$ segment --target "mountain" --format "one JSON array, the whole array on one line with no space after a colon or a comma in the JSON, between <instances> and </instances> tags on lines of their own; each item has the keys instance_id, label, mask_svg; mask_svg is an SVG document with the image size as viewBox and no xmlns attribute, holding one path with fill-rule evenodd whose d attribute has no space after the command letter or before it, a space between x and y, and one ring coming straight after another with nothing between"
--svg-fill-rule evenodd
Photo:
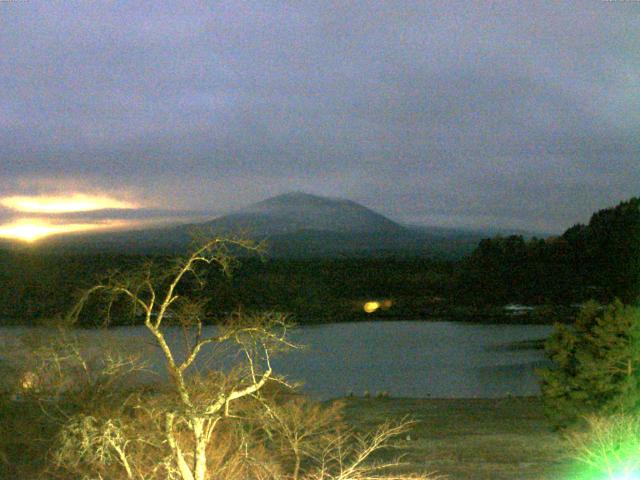
<instances>
[{"instance_id":1,"label":"mountain","mask_svg":"<svg viewBox=\"0 0 640 480\"><path fill-rule=\"evenodd\" d=\"M273 197L251 205L231 214L223 216L198 226L205 231L232 234L266 240L269 255L279 257L371 256L388 255L458 257L471 252L483 237L477 233L432 228L417 229L401 225L374 211L350 200L325 197L299 192L292 192Z\"/></svg>"},{"instance_id":2,"label":"mountain","mask_svg":"<svg viewBox=\"0 0 640 480\"><path fill-rule=\"evenodd\" d=\"M236 212L203 224L203 227L216 231L238 233L245 233L258 237L289 234L305 231L320 231L355 234L376 232L392 234L403 232L405 228L383 216L353 201L319 196L300 192L294 192L281 195L253 204Z\"/></svg>"},{"instance_id":3,"label":"mountain","mask_svg":"<svg viewBox=\"0 0 640 480\"><path fill-rule=\"evenodd\" d=\"M454 258L470 253L485 235L477 232L431 227L409 227L401 225L374 211L350 200L325 197L299 192L293 192L280 195L252 204L232 213L202 223L133 231L117 231L55 236L40 242L36 248L57 252L112 252L153 254L182 252L190 243L193 231L201 231L207 234L235 235L267 241L269 255L281 257L403 255L432 256Z\"/></svg>"}]
</instances>

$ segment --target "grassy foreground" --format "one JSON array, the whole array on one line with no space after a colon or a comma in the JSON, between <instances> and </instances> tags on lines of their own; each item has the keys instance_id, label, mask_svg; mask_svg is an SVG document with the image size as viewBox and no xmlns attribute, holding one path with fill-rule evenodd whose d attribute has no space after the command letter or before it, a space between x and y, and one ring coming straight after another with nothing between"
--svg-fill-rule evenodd
<instances>
[{"instance_id":1,"label":"grassy foreground","mask_svg":"<svg viewBox=\"0 0 640 480\"><path fill-rule=\"evenodd\" d=\"M339 401L344 401L344 420L359 430L371 430L385 421L409 416L417 422L410 433L397 442L400 451L384 451L376 460L390 459L402 453L404 463L395 473L434 472L449 480L569 480L577 478L570 474L570 461L563 457L564 451L562 437L550 428L543 414L541 398L527 397L496 399L419 399L350 397ZM10 403L11 411L0 411L0 434L10 439L17 428L24 429L22 438L30 440L26 443L10 442L11 449L0 451L0 478L29 480L34 478L29 472L38 471L45 459L45 451L56 432L49 429L40 412L22 403Z\"/></svg>"},{"instance_id":2,"label":"grassy foreground","mask_svg":"<svg viewBox=\"0 0 640 480\"><path fill-rule=\"evenodd\" d=\"M347 421L358 428L370 428L388 419L408 415L417 422L410 434L399 442L406 463L399 471L406 472L435 472L450 480L517 480L540 479L559 480L569 478L569 461L563 457L564 451L562 437L550 428L543 414L541 398L536 397L521 397L498 399L406 399L384 398L347 398L345 412Z\"/></svg>"}]
</instances>

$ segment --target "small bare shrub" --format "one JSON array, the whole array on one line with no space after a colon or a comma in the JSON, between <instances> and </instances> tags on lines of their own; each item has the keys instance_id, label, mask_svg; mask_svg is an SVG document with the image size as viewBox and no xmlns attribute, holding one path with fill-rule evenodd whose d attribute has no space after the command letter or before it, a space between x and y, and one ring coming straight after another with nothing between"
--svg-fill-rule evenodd
<instances>
[{"instance_id":1,"label":"small bare shrub","mask_svg":"<svg viewBox=\"0 0 640 480\"><path fill-rule=\"evenodd\" d=\"M131 441L128 437L125 426L117 419L100 420L88 415L78 415L66 424L59 435L60 442L54 456L54 462L59 467L63 467L78 471L84 463L89 471L94 470L96 466L102 466L108 468L112 465L116 464L122 467L128 479L134 478L132 468L129 460L128 447Z\"/></svg>"}]
</instances>

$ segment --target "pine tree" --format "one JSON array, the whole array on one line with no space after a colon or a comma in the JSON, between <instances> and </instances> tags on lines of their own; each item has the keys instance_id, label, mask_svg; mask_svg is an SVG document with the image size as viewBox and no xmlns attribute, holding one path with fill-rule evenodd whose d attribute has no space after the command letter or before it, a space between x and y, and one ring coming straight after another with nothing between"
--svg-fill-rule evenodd
<instances>
[{"instance_id":1,"label":"pine tree","mask_svg":"<svg viewBox=\"0 0 640 480\"><path fill-rule=\"evenodd\" d=\"M616 413L637 412L640 405L640 308L624 305L617 299L604 309L594 302L589 302L581 309L573 328L562 325L556 325L554 332L545 346L546 352L554 366L539 371L545 407L548 416L557 427L567 426L583 415L594 413L606 415Z\"/></svg>"}]
</instances>

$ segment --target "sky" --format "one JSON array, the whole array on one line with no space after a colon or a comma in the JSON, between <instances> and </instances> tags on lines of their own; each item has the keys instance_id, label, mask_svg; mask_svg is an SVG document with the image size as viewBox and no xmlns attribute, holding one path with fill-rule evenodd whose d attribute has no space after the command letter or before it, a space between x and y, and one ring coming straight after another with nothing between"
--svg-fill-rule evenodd
<instances>
[{"instance_id":1,"label":"sky","mask_svg":"<svg viewBox=\"0 0 640 480\"><path fill-rule=\"evenodd\" d=\"M296 191L351 199L403 223L474 228L499 227L558 233L578 222L586 223L592 213L640 193L640 1L524 2L520 1L336 2L198 2L130 1L110 2L13 0L0 2L0 236L21 228L83 229L134 226L219 215L280 193Z\"/></svg>"}]
</instances>

